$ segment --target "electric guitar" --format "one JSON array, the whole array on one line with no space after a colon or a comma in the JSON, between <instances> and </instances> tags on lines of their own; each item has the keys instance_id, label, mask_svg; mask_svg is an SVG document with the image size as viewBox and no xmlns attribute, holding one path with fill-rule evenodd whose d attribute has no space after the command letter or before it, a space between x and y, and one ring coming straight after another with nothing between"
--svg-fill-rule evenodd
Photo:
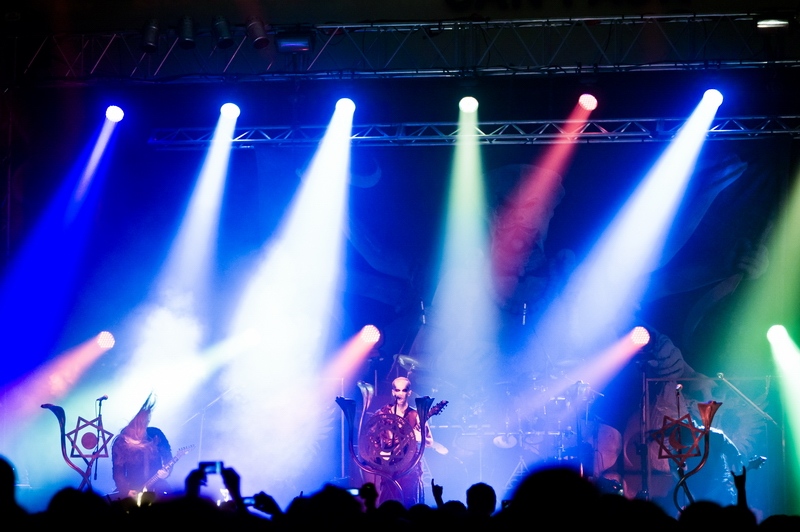
<instances>
[{"instance_id":1,"label":"electric guitar","mask_svg":"<svg viewBox=\"0 0 800 532\"><path fill-rule=\"evenodd\" d=\"M160 480L165 479L169 474L173 466L194 447L194 444L179 448L172 459L167 462L161 469L146 482L140 492L149 492L155 484Z\"/></svg>"},{"instance_id":2,"label":"electric guitar","mask_svg":"<svg viewBox=\"0 0 800 532\"><path fill-rule=\"evenodd\" d=\"M439 402L430 409L428 413L428 418L430 418L439 414L440 414L449 403L449 402L445 400ZM450 452L445 446L440 443L436 441L432 441L431 446L434 451L442 455L446 455Z\"/></svg>"}]
</instances>

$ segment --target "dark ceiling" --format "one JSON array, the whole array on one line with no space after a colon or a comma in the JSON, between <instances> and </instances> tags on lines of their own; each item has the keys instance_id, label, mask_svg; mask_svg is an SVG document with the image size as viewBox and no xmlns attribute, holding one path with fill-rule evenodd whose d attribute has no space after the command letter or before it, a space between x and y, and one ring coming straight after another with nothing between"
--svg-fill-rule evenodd
<instances>
[{"instance_id":1,"label":"dark ceiling","mask_svg":"<svg viewBox=\"0 0 800 532\"><path fill-rule=\"evenodd\" d=\"M756 2L744 0L399 0L392 2L377 2L373 0L238 0L234 1L208 0L201 2L186 0L119 0L112 2L101 0L29 0L5 5L3 9L6 32L15 28L39 32L93 32L139 30L148 18L157 18L167 25L176 23L184 15L192 16L201 24L210 24L212 16L223 15L234 24L244 23L249 15L259 16L268 24L281 25L402 21L555 19L553 18L636 16L646 15L750 13L756 10L766 13L792 13L797 11L797 3L785 0L760 0Z\"/></svg>"}]
</instances>

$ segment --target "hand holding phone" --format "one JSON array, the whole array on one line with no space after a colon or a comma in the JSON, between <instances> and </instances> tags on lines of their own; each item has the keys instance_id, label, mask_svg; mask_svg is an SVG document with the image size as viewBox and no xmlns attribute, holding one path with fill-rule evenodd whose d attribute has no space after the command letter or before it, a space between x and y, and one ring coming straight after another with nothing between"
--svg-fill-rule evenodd
<instances>
[{"instance_id":1,"label":"hand holding phone","mask_svg":"<svg viewBox=\"0 0 800 532\"><path fill-rule=\"evenodd\" d=\"M223 469L223 462L219 461L214 462L200 462L198 469L202 471L206 474L221 474Z\"/></svg>"}]
</instances>

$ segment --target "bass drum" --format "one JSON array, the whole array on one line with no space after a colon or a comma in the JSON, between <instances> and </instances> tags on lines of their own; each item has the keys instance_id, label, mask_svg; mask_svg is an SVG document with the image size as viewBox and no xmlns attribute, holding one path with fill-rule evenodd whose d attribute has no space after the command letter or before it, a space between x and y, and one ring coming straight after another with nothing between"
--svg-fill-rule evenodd
<instances>
[{"instance_id":1,"label":"bass drum","mask_svg":"<svg viewBox=\"0 0 800 532\"><path fill-rule=\"evenodd\" d=\"M622 433L613 427L596 420L592 421L581 421L579 426L581 431L581 438L592 448L592 466L591 475L596 478L602 477L604 473L614 467L621 458L623 449L623 440Z\"/></svg>"}]
</instances>

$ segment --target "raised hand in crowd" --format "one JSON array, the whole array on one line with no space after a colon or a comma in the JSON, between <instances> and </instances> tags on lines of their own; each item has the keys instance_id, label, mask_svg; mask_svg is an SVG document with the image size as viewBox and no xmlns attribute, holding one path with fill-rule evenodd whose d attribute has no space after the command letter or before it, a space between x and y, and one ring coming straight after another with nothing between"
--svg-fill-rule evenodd
<instances>
[{"instance_id":1,"label":"raised hand in crowd","mask_svg":"<svg viewBox=\"0 0 800 532\"><path fill-rule=\"evenodd\" d=\"M373 512L376 508L377 501L378 497L378 493L375 484L370 482L366 482L359 490L359 495L364 502L365 506L367 512Z\"/></svg>"},{"instance_id":2,"label":"raised hand in crowd","mask_svg":"<svg viewBox=\"0 0 800 532\"><path fill-rule=\"evenodd\" d=\"M255 495L254 496L254 508L266 514L275 517L284 513L273 497L262 491Z\"/></svg>"},{"instance_id":3,"label":"raised hand in crowd","mask_svg":"<svg viewBox=\"0 0 800 532\"><path fill-rule=\"evenodd\" d=\"M737 501L736 505L739 507L746 508L748 507L747 503L746 490L746 466L742 466L742 473L738 476L733 470L731 473L736 490L737 494Z\"/></svg>"},{"instance_id":4,"label":"raised hand in crowd","mask_svg":"<svg viewBox=\"0 0 800 532\"><path fill-rule=\"evenodd\" d=\"M442 508L444 504L443 497L443 487L439 485L435 484L435 479L431 478L431 484L432 492L438 508Z\"/></svg>"}]
</instances>

